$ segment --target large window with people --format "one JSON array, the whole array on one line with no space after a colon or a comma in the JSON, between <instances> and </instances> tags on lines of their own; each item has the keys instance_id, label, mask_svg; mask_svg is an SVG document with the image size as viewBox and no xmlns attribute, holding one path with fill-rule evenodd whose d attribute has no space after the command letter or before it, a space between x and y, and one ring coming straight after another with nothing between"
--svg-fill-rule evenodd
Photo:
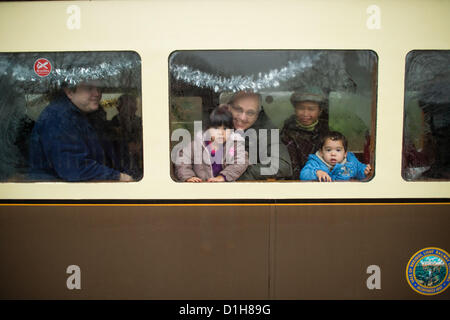
<instances>
[{"instance_id":1,"label":"large window with people","mask_svg":"<svg viewBox=\"0 0 450 320\"><path fill-rule=\"evenodd\" d=\"M0 123L0 181L6 182L49 181L72 182L109 181L139 181L143 176L143 153L141 89L141 61L138 53L127 51L125 52L48 52L0 53L0 112L2 119Z\"/></svg>"},{"instance_id":2,"label":"large window with people","mask_svg":"<svg viewBox=\"0 0 450 320\"><path fill-rule=\"evenodd\" d=\"M408 53L406 60L405 84L403 142L402 173L403 178L408 181L450 181L450 50L415 50Z\"/></svg>"},{"instance_id":3,"label":"large window with people","mask_svg":"<svg viewBox=\"0 0 450 320\"><path fill-rule=\"evenodd\" d=\"M176 51L169 56L170 90L170 108L171 176L174 181L185 182L265 181L369 181L375 173L375 129L377 89L377 55L371 50L204 50L200 51Z\"/></svg>"}]
</instances>

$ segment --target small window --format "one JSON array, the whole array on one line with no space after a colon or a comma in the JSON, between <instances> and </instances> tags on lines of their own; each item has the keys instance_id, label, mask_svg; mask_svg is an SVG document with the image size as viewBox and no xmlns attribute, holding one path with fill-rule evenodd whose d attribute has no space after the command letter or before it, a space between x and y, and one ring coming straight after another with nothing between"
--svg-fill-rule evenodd
<instances>
[{"instance_id":1,"label":"small window","mask_svg":"<svg viewBox=\"0 0 450 320\"><path fill-rule=\"evenodd\" d=\"M450 50L441 51L433 50L415 50L408 53L406 60L404 115L403 146L402 159L402 177L408 181L450 181Z\"/></svg>"},{"instance_id":2,"label":"small window","mask_svg":"<svg viewBox=\"0 0 450 320\"><path fill-rule=\"evenodd\" d=\"M326 174L323 179L354 181L367 181L374 175L375 133L377 78L377 57L374 52L365 50L230 50L226 51L176 51L169 57L170 95L171 170L173 181L317 181L322 179L315 174L318 165ZM329 156L320 146L336 138L339 155ZM227 129L226 142L216 143L214 135L218 128ZM241 144L243 154L236 153ZM340 135L333 138L327 135L331 132L333 136Z\"/></svg>"},{"instance_id":3,"label":"small window","mask_svg":"<svg viewBox=\"0 0 450 320\"><path fill-rule=\"evenodd\" d=\"M0 106L1 112L0 133L2 137L0 145L0 181L8 182L45 181L79 182L96 181L138 181L143 177L141 74L141 61L139 55L134 52L35 52L31 53L0 53Z\"/></svg>"}]
</instances>

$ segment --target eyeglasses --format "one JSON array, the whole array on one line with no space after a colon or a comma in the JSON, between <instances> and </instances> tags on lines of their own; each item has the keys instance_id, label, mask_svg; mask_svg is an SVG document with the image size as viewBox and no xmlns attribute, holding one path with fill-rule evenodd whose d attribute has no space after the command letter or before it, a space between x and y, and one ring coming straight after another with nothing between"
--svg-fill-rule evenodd
<instances>
[{"instance_id":1,"label":"eyeglasses","mask_svg":"<svg viewBox=\"0 0 450 320\"><path fill-rule=\"evenodd\" d=\"M257 116L258 114L259 113L253 110L244 111L241 107L235 106L232 105L231 107L237 114L242 115L244 113L245 113L248 118L253 118Z\"/></svg>"}]
</instances>

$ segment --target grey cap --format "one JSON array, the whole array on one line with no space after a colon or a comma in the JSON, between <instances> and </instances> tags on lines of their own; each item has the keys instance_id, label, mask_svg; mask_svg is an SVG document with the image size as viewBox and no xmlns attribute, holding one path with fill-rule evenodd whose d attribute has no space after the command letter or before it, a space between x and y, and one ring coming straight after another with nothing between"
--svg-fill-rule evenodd
<instances>
[{"instance_id":1,"label":"grey cap","mask_svg":"<svg viewBox=\"0 0 450 320\"><path fill-rule=\"evenodd\" d=\"M291 103L295 106L296 103L306 101L311 101L319 103L321 103L325 102L327 98L321 89L316 87L315 87L301 91L297 91L292 94L290 98Z\"/></svg>"}]
</instances>

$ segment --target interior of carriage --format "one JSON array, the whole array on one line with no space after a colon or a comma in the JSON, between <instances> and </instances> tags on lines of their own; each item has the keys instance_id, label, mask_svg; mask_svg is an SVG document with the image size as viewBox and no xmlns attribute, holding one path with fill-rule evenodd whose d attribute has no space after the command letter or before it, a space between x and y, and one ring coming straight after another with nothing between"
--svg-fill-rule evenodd
<instances>
[{"instance_id":1,"label":"interior of carriage","mask_svg":"<svg viewBox=\"0 0 450 320\"><path fill-rule=\"evenodd\" d=\"M349 140L349 148L361 162L375 166L375 140L377 97L377 54L369 50L193 50L173 52L168 59L169 77L169 134L181 127L193 132L194 121L204 121L218 104L225 102L227 97L239 90L253 90L262 96L262 108L277 128L281 129L285 120L294 113L289 99L292 93L312 86L321 87L328 97L327 109L319 116L329 124L330 129L342 132ZM27 182L28 159L28 141L35 122L63 82L76 82L85 79L102 79L102 98L100 111L92 116L94 121L99 119L108 124L118 115L118 98L125 94L135 97L137 106L136 117L142 117L140 56L133 52L31 52L27 53L0 53L0 102L1 113L0 134L2 138L0 146L0 180L8 182ZM405 69L405 90L402 162L402 177L408 181L450 180L449 148L450 64L450 51L415 50L407 54ZM33 65L41 57L46 57L51 62L53 71L49 76L41 77L34 72ZM141 126L136 138L141 142L137 149L141 178L143 173L143 131ZM173 175L173 165L170 164L172 179L177 180ZM170 141L171 149L176 142Z\"/></svg>"},{"instance_id":2,"label":"interior of carriage","mask_svg":"<svg viewBox=\"0 0 450 320\"><path fill-rule=\"evenodd\" d=\"M0 53L0 105L2 116L2 123L0 127L2 138L0 157L0 180L11 182L29 182L29 148L30 138L33 128L41 113L50 103L61 95L63 86L74 86L85 81L95 80L99 85L102 95L98 111L86 115L90 123L95 129L101 140L109 143L120 158L117 162L127 163L129 170L135 174L136 180L141 180L143 173L143 165L141 80L140 57L134 52L33 52L29 53ZM133 108L133 137L128 137L125 129L118 124L121 117L119 110L119 102L122 97L129 97L131 102L121 108ZM45 64L48 74L44 76L38 74L36 67ZM133 151L128 146L132 141Z\"/></svg>"},{"instance_id":3,"label":"interior of carriage","mask_svg":"<svg viewBox=\"0 0 450 320\"><path fill-rule=\"evenodd\" d=\"M402 177L407 181L444 181L450 179L450 138L450 50L415 50L408 53L406 58L405 75L404 118L403 130Z\"/></svg>"},{"instance_id":4,"label":"interior of carriage","mask_svg":"<svg viewBox=\"0 0 450 320\"><path fill-rule=\"evenodd\" d=\"M179 128L185 128L193 134L194 121L207 120L210 113L218 104L226 102L227 97L240 90L248 90L258 92L262 98L262 108L277 128L281 130L286 119L295 113L290 100L291 94L296 91L306 90L312 87L319 87L326 93L328 100L327 106L320 115L320 119L327 121L331 130L339 131L347 137L349 144L348 150L354 153L361 162L374 164L377 75L377 57L374 52L365 50L235 50L222 51L179 51L172 53L169 59L170 79L170 133ZM172 179L178 181L171 170ZM177 143L171 140L171 148Z\"/></svg>"}]
</instances>

